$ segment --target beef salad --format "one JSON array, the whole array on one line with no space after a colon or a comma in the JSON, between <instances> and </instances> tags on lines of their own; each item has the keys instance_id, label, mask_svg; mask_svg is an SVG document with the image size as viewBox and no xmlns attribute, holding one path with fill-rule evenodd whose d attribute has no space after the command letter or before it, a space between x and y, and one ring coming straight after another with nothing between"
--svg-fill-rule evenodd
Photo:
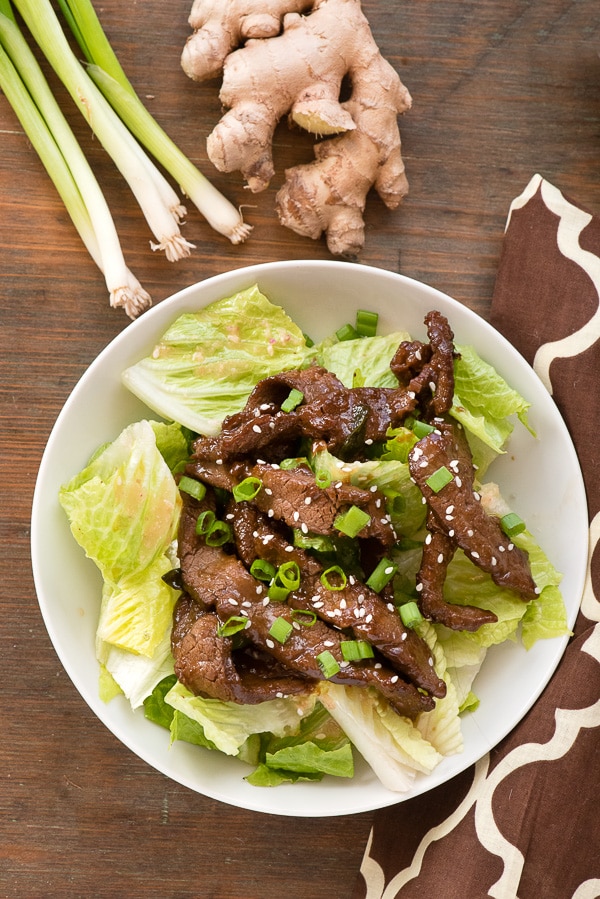
<instances>
[{"instance_id":1,"label":"beef salad","mask_svg":"<svg viewBox=\"0 0 600 899\"><path fill-rule=\"evenodd\" d=\"M123 372L123 382L161 418L132 423L59 492L74 536L104 576L96 643L101 695L107 702L119 694L177 739L239 758L249 766L245 779L257 786L352 775L357 751L390 790L407 790L417 773L429 774L444 757L462 750L461 717L477 706L475 678L490 646L518 636L525 646L568 632L559 575L519 516L508 507L487 471L517 425L528 427L528 403L468 346L456 346L450 322L436 309L426 314L424 342L404 333L376 334L376 316L360 312L355 324L316 345L255 286L176 320L149 356Z\"/></svg>"}]
</instances>

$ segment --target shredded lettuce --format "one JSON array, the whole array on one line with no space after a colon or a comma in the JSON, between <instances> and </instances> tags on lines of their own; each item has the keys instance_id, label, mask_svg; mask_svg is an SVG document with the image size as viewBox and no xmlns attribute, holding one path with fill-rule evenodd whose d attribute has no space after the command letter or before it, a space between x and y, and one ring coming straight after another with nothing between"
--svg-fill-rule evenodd
<instances>
[{"instance_id":1,"label":"shredded lettuce","mask_svg":"<svg viewBox=\"0 0 600 899\"><path fill-rule=\"evenodd\" d=\"M316 347L316 361L324 367L335 374L346 387L355 386L355 379L358 373L362 385L374 387L397 387L399 383L391 371L389 365L401 341L410 339L407 332L395 332L391 334L335 342L325 341Z\"/></svg>"}]
</instances>

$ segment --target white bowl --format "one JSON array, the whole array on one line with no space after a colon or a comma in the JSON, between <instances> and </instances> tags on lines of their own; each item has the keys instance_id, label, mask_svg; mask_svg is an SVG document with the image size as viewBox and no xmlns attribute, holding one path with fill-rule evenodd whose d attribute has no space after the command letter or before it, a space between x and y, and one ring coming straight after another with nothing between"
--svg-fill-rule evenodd
<instances>
[{"instance_id":1,"label":"white bowl","mask_svg":"<svg viewBox=\"0 0 600 899\"><path fill-rule=\"evenodd\" d=\"M419 775L411 791L403 796L385 789L360 759L353 781L326 777L321 783L301 783L269 789L252 787L242 779L249 769L239 761L178 741L169 749L169 732L145 719L141 709L134 713L121 696L105 705L98 697L98 667L93 651L101 583L98 571L74 541L58 499L58 488L81 469L97 446L116 437L125 425L150 415L148 409L123 387L119 376L125 368L147 355L175 317L257 283L270 300L283 306L302 329L318 340L354 318L359 307L380 312L380 331L406 329L416 338L425 338L424 314L436 308L448 317L458 343L470 344L533 404L530 419L539 439L517 426L508 453L495 462L490 476L499 483L507 500L524 519L556 567L564 574L562 586L570 627L574 623L583 590L588 544L588 520L585 494L577 458L567 429L546 389L518 352L479 316L442 293L419 282L375 268L337 261L292 261L251 266L213 277L183 290L148 311L111 342L84 373L58 417L44 453L35 490L32 517L32 554L34 577L42 615L56 651L71 680L99 719L132 751L166 776L204 795L247 809L292 816L331 816L368 811L415 796L447 781L487 753L518 723L540 695L566 649L566 638L538 642L529 652L512 643L491 649L475 685L481 706L463 719L464 752L446 759L429 777Z\"/></svg>"}]
</instances>

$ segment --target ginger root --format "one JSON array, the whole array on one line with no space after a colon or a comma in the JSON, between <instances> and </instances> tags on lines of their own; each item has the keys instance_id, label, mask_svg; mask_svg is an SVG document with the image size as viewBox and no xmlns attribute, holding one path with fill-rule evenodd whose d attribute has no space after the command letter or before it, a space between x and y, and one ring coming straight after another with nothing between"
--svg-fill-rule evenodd
<instances>
[{"instance_id":1,"label":"ginger root","mask_svg":"<svg viewBox=\"0 0 600 899\"><path fill-rule=\"evenodd\" d=\"M222 64L223 76L220 97L227 111L207 139L208 156L219 171L240 171L253 192L265 190L273 176L272 140L277 123L287 114L296 125L324 139L315 144L315 162L286 169L285 182L275 198L280 223L300 234L317 240L325 231L331 253L356 257L364 243L363 215L368 192L373 187L390 210L398 206L408 189L402 157L397 115L411 108L411 97L392 66L382 57L358 0L318 0L309 4L291 0L233 0L220 4L214 0L195 0L190 22L197 30L186 46L181 60L186 73L199 80L216 75ZM341 84L347 76L351 90L349 100L340 101ZM204 47L200 61L194 49Z\"/></svg>"}]
</instances>

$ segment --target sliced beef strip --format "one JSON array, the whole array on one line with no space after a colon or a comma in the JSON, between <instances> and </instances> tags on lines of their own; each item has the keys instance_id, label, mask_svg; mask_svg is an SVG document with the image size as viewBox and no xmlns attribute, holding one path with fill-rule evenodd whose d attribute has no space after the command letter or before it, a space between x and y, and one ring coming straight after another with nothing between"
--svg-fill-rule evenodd
<instances>
[{"instance_id":1,"label":"sliced beef strip","mask_svg":"<svg viewBox=\"0 0 600 899\"><path fill-rule=\"evenodd\" d=\"M447 602L442 594L448 566L456 552L456 543L446 534L439 530L433 516L429 516L428 523L429 532L424 545L423 556L417 578L417 590L419 594L419 607L425 617L443 624L450 629L474 632L484 624L496 622L498 617L493 612L468 605L461 605Z\"/></svg>"},{"instance_id":2,"label":"sliced beef strip","mask_svg":"<svg viewBox=\"0 0 600 899\"><path fill-rule=\"evenodd\" d=\"M435 519L438 529L452 539L478 567L490 574L496 584L512 590L526 602L538 596L531 573L527 554L514 545L502 530L499 519L486 514L474 489L474 472L471 454L464 434L459 426L440 422L437 428L418 442L409 454L409 468L413 478L421 490ZM447 468L455 477L438 492L433 491L425 481L441 467Z\"/></svg>"},{"instance_id":3,"label":"sliced beef strip","mask_svg":"<svg viewBox=\"0 0 600 899\"><path fill-rule=\"evenodd\" d=\"M247 655L241 664L236 663L236 656L242 657L242 653L234 653L232 638L218 636L217 629L220 623L216 614L211 612L203 613L192 598L183 593L176 605L174 616L176 623L172 633L172 648L178 680L196 695L206 695L223 701L247 704L255 704L281 696L306 692L311 688L305 679L281 670L279 665L275 671L272 665L265 665L263 659L252 662Z\"/></svg>"},{"instance_id":4,"label":"sliced beef strip","mask_svg":"<svg viewBox=\"0 0 600 899\"><path fill-rule=\"evenodd\" d=\"M196 524L198 517L202 511L217 508L212 491L208 491L202 502L195 499L185 492L180 493L183 501L178 530L178 551L180 563L180 571L184 589L195 601L202 611L208 609L203 586L202 557L201 547L196 534Z\"/></svg>"},{"instance_id":5,"label":"sliced beef strip","mask_svg":"<svg viewBox=\"0 0 600 899\"><path fill-rule=\"evenodd\" d=\"M409 391L415 394L427 419L445 414L451 408L454 391L454 363L455 353L453 332L446 318L440 312L433 310L424 317L430 343L424 345L417 342L402 343L389 366L401 384L405 385Z\"/></svg>"},{"instance_id":6,"label":"sliced beef strip","mask_svg":"<svg viewBox=\"0 0 600 899\"><path fill-rule=\"evenodd\" d=\"M308 468L282 469L258 463L245 468L245 474L258 477L262 483L262 488L253 501L257 508L271 517L284 521L288 526L302 529L314 534L327 535L335 531L334 523L337 516L354 505L364 510L370 517L370 521L358 535L362 538L376 538L384 548L393 545L397 538L390 519L385 510L384 498L382 494L346 484L334 484L324 489L316 483L314 474Z\"/></svg>"},{"instance_id":7,"label":"sliced beef strip","mask_svg":"<svg viewBox=\"0 0 600 899\"><path fill-rule=\"evenodd\" d=\"M422 711L431 709L434 703L432 698L419 692L415 685L407 682L395 671L384 666L378 667L368 662L353 664L344 661L340 649L341 633L318 620L310 627L295 624L288 640L283 645L272 638L269 631L276 618L282 616L291 622L292 610L282 603L270 602L264 593L264 588L252 577L238 558L228 554L220 547L207 546L201 539L197 538L198 547L193 557L199 562L202 573L202 599L205 607L214 609L221 621L226 621L233 615L247 615L250 624L243 633L256 647L270 655L296 675L313 681L322 680L323 675L316 657L327 649L340 664L340 671L331 678L334 682L374 687L385 696L399 714L413 718ZM188 681L193 682L193 674L187 674Z\"/></svg>"},{"instance_id":8,"label":"sliced beef strip","mask_svg":"<svg viewBox=\"0 0 600 899\"><path fill-rule=\"evenodd\" d=\"M273 522L249 504L239 503L233 509L233 527L239 556L248 568L257 557L269 561L276 566L287 560L297 561L301 574L300 590L292 592L287 603L294 608L313 611L326 622L339 628L351 629L357 638L366 640L373 646L399 671L420 688L437 697L445 696L446 684L436 675L429 647L414 631L405 628L397 612L386 605L379 595L354 578L350 578L343 591L330 591L319 581L324 567L308 553L291 545Z\"/></svg>"},{"instance_id":9,"label":"sliced beef strip","mask_svg":"<svg viewBox=\"0 0 600 899\"><path fill-rule=\"evenodd\" d=\"M226 460L259 454L267 461L276 461L293 454L293 444L303 438L322 441L329 450L341 458L360 457L364 452L365 444L384 439L389 425L396 425L416 408L415 396L402 388L346 388L333 373L314 365L306 369L284 372L261 381L252 392L244 409L224 420L220 434L215 438L200 437L195 441L193 449L196 458L208 460ZM281 406L292 388L303 394L303 401L291 412L281 412Z\"/></svg>"}]
</instances>

